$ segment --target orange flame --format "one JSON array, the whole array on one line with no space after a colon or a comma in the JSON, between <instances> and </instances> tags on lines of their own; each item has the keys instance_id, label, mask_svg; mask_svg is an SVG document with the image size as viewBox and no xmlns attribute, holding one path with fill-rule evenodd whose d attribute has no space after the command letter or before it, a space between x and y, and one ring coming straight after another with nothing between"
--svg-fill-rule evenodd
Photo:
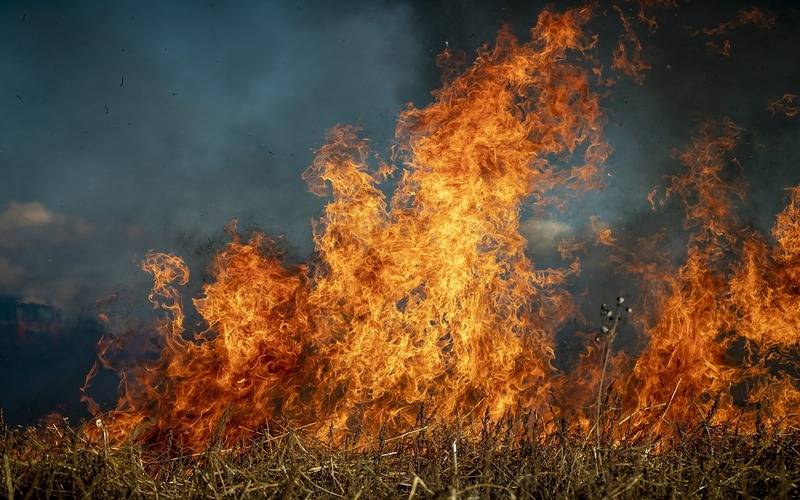
<instances>
[{"instance_id":1,"label":"orange flame","mask_svg":"<svg viewBox=\"0 0 800 500\"><path fill-rule=\"evenodd\" d=\"M597 218L588 219L597 240L627 272L644 282L636 323L648 344L635 359L611 353L612 337L601 350L591 341L575 370L567 376L553 369L555 334L577 311L566 285L578 273L586 242L563 239L557 249L568 265L547 270L535 267L520 231L520 206L532 201L539 211L562 208L568 195L601 187L599 173L611 150L602 138L603 120L599 97L592 89L594 39L583 32L593 13L588 6L559 13L544 11L531 31L531 42L520 43L508 28L500 31L495 47L482 47L474 63L459 74L463 59L447 51L438 59L444 70L443 85L426 108L407 107L399 116L391 166L371 153L368 142L349 126L334 127L304 177L313 193L331 198L314 229L315 259L298 266L285 265L278 243L259 232L242 241L234 224L227 228L233 240L213 258L211 280L193 302L204 326L188 332L180 287L189 283L189 270L177 256L150 252L142 266L155 279L149 301L165 315L158 325L158 358L121 368L121 395L114 409L100 418L104 439L166 442L168 435L181 446L200 450L216 438L232 443L259 429L297 424L336 441L357 429L369 436L408 429L424 410L449 423L471 414L495 418L524 411L552 419L580 406L579 424L587 430L595 413L599 425L605 380L613 380L629 428L670 434L711 414L717 421L740 421L752 426L760 417L798 421L792 411L800 397L788 366L796 365L800 313L800 188L791 189L789 206L778 216L771 242L738 222L734 206L746 191L728 172L741 131L730 121L704 127L689 147L676 155L686 172L669 178L661 201L654 190L648 197L653 209L674 198L683 203L689 237L685 264L673 269L660 247L663 232L643 241L632 251L623 249L611 229ZM397 170L399 183L389 201L379 185ZM100 364L112 368L112 341L100 345ZM83 391L94 413L100 410Z\"/></svg>"},{"instance_id":2,"label":"orange flame","mask_svg":"<svg viewBox=\"0 0 800 500\"><path fill-rule=\"evenodd\" d=\"M656 8L677 8L678 4L677 0L638 0L639 8L637 17L642 23L647 25L650 32L654 32L658 26L656 16L649 11Z\"/></svg>"},{"instance_id":3,"label":"orange flame","mask_svg":"<svg viewBox=\"0 0 800 500\"><path fill-rule=\"evenodd\" d=\"M742 184L724 179L724 169L736 144L740 130L727 120L716 135L708 125L688 149L679 154L680 162L688 168L684 175L672 177L666 195L679 197L686 208L686 226L690 233L686 262L676 272L648 270L650 312L641 323L649 344L636 361L632 375L624 380L626 405L636 421L652 423L656 416L655 430L666 430L676 424L691 424L713 411L717 421L738 421L746 426L755 424L758 409L765 417L783 418L796 423L798 415L791 415L791 406L800 396L787 371L773 361L798 345L798 290L795 285L800 225L797 188L791 190L790 206L778 216L774 231L776 244L772 247L754 231L740 225L734 215L734 201L745 193ZM735 394L744 394L744 401L735 401Z\"/></svg>"},{"instance_id":4,"label":"orange flame","mask_svg":"<svg viewBox=\"0 0 800 500\"><path fill-rule=\"evenodd\" d=\"M723 22L712 28L705 28L701 30L702 34L711 37L718 37L731 31L745 26L750 25L762 30L770 30L774 28L777 19L775 15L757 7L749 7L751 8L741 9L733 19ZM706 46L710 49L725 57L731 57L732 43L728 38L723 40L710 40L706 42Z\"/></svg>"},{"instance_id":5,"label":"orange flame","mask_svg":"<svg viewBox=\"0 0 800 500\"><path fill-rule=\"evenodd\" d=\"M589 71L579 59L594 43L581 32L592 13L588 7L561 13L543 12L524 45L506 28L500 32L495 47L481 49L474 64L462 74L446 79L431 105L421 110L410 105L398 118L396 157L404 167L390 204L377 185L393 170L384 164L373 170L368 145L351 127L335 127L304 177L313 193L332 197L314 231L317 260L296 268L285 267L273 242L259 233L244 243L237 235L215 258L211 271L214 279L193 302L208 328L192 335L185 333L183 308L177 287L188 282L188 268L176 256L152 253L143 266L155 278L150 300L167 315L160 327L163 346L159 360L126 369L121 399L105 418L104 429L113 439L138 438L155 441L170 433L184 446L200 449L224 428L224 439L237 440L252 430L286 421L315 425L320 433L338 436L356 427L369 434L412 426L423 406L445 421L471 413L498 417L519 407L547 412L546 393L553 383L553 334L574 309L563 284L578 268L537 269L525 253L526 241L519 233L519 206L528 199L545 208L561 201L548 193L598 188L598 172L611 150L601 139L603 121L598 96L590 90ZM562 167L570 157L580 159L576 167Z\"/></svg>"},{"instance_id":6,"label":"orange flame","mask_svg":"<svg viewBox=\"0 0 800 500\"><path fill-rule=\"evenodd\" d=\"M795 94L785 93L782 97L768 103L768 109L773 115L778 114L782 114L788 118L794 118L800 115L800 104L798 104L798 96Z\"/></svg>"},{"instance_id":7,"label":"orange flame","mask_svg":"<svg viewBox=\"0 0 800 500\"><path fill-rule=\"evenodd\" d=\"M612 67L633 78L636 83L640 85L644 82L645 76L645 72L651 69L651 65L642 58L643 47L641 41L632 27L629 18L625 16L621 7L617 5L612 6L619 16L623 31L620 39L613 53L612 62ZM653 30L655 26L655 19L644 15L644 6L641 6L640 15L640 19L646 20Z\"/></svg>"},{"instance_id":8,"label":"orange flame","mask_svg":"<svg viewBox=\"0 0 800 500\"><path fill-rule=\"evenodd\" d=\"M711 28L703 28L703 33L710 36L715 36L723 34L731 30L739 28L748 25L752 25L758 28L768 30L774 27L777 17L773 14L757 7L751 7L749 8L741 9L737 14L735 18L721 23L715 27Z\"/></svg>"}]
</instances>

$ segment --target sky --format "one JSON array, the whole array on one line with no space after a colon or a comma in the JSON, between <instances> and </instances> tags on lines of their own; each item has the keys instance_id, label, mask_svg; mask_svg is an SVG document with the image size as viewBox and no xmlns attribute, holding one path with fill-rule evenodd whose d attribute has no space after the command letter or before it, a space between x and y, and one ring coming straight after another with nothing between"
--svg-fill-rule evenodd
<instances>
[{"instance_id":1,"label":"sky","mask_svg":"<svg viewBox=\"0 0 800 500\"><path fill-rule=\"evenodd\" d=\"M144 302L148 279L137 266L149 249L178 253L200 272L222 239L222 227L231 219L285 237L290 257L299 261L312 252L310 223L326 202L310 193L300 176L324 141L326 130L340 122L361 126L379 152L390 146L397 112L409 101L423 107L440 81L434 58L446 45L471 55L481 43L490 42L503 22L524 38L543 2L487 2L75 1L4 1L0 8L0 293L49 301L68 311L90 311L96 299L118 292ZM726 58L705 47L709 38L690 33L731 19L751 2L726 2L721 6L682 3L681 8L662 12L659 30L651 34L638 26L651 68L642 86L623 78L604 98L608 119L607 136L615 151L608 163L607 189L583 198L570 212L550 221L522 223L533 253L546 263L556 238L577 230L593 213L620 232L654 231L662 226L677 227L675 211L653 216L645 200L646 192L679 168L669 152L686 145L702 120L730 117L747 131L741 153L743 173L752 190L742 213L755 225L767 229L784 201L784 188L800 182L800 121L771 116L765 104L787 92L800 93L799 10L790 3L756 2L778 16L772 31L746 26L731 32L732 54ZM601 2L601 49L620 35L616 15Z\"/></svg>"}]
</instances>

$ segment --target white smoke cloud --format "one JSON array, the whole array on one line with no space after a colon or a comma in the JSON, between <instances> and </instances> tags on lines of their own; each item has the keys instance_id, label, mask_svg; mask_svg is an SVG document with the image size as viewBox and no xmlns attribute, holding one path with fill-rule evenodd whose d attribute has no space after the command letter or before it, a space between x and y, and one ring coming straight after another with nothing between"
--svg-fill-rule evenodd
<instances>
[{"instance_id":1,"label":"white smoke cloud","mask_svg":"<svg viewBox=\"0 0 800 500\"><path fill-rule=\"evenodd\" d=\"M7 207L0 215L0 232L5 232L25 227L47 225L54 220L55 214L46 208L42 203L38 202L21 203L11 202Z\"/></svg>"},{"instance_id":2,"label":"white smoke cloud","mask_svg":"<svg viewBox=\"0 0 800 500\"><path fill-rule=\"evenodd\" d=\"M48 208L39 201L25 203L15 202L10 202L0 214L0 249L23 248L32 245L47 243L62 243L85 237L93 230L92 225L83 219L55 212Z\"/></svg>"},{"instance_id":3,"label":"white smoke cloud","mask_svg":"<svg viewBox=\"0 0 800 500\"><path fill-rule=\"evenodd\" d=\"M551 253L555 251L561 239L572 233L573 228L569 225L559 221L551 219L531 219L523 220L520 224L520 232L528 241L528 248L534 255L539 254Z\"/></svg>"},{"instance_id":4,"label":"white smoke cloud","mask_svg":"<svg viewBox=\"0 0 800 500\"><path fill-rule=\"evenodd\" d=\"M0 292L27 296L33 294L45 297L52 296L63 299L74 295L75 284L70 284L61 278L58 268L63 268L63 264L46 257L46 252L53 247L64 248L86 239L93 231L93 226L83 219L54 211L39 201L30 202L10 202L0 213Z\"/></svg>"}]
</instances>

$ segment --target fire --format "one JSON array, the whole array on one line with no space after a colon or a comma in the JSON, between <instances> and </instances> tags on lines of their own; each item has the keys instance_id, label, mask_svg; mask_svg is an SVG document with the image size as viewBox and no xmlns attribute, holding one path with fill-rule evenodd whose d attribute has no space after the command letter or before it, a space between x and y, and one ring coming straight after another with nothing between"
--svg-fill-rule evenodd
<instances>
[{"instance_id":1,"label":"fire","mask_svg":"<svg viewBox=\"0 0 800 500\"><path fill-rule=\"evenodd\" d=\"M798 104L798 97L796 94L786 93L780 98L769 102L767 108L773 115L781 114L789 118L794 118L800 115L800 107Z\"/></svg>"},{"instance_id":2,"label":"fire","mask_svg":"<svg viewBox=\"0 0 800 500\"><path fill-rule=\"evenodd\" d=\"M644 284L635 322L648 344L633 361L591 341L577 369L566 375L553 369L555 334L577 311L568 288L570 278L578 273L586 242L567 238L557 246L565 264L559 268L538 269L520 232L520 209L525 203L536 207L535 218L562 208L571 195L601 188L600 174L611 149L604 141L601 101L589 82L600 72L594 59L595 39L583 33L593 9L586 7L561 12L543 11L525 44L504 28L493 47L483 46L472 65L459 73L461 59L447 52L438 59L444 67L444 82L427 108L407 107L399 116L392 158L384 163L355 128L335 126L303 177L314 194L331 197L314 229L315 258L301 265L286 265L278 242L259 232L242 239L233 224L227 228L232 240L212 260L211 280L191 303L202 319L200 329L188 331L180 287L189 283L189 269L178 256L150 252L142 266L155 280L149 299L160 312L157 358L120 367L114 361L115 343L101 345L101 365L121 372L120 399L106 415L85 395L100 423L104 439L168 442L199 451L217 438L232 444L262 429L293 425L336 441L356 430L370 437L409 429L423 412L448 423L470 415L492 417L532 412L548 422L582 406L581 426L600 425L603 391L617 391L627 427L668 434L711 413L717 420L755 422L756 406L767 417L793 419L791 409L800 399L787 370L800 327L800 187L790 191L790 205L777 219L772 242L737 222L734 202L745 194L743 185L729 180L726 171L741 131L730 122L707 127L678 158L687 171L668 180L664 199L649 198L654 208L676 198L684 204L689 238L686 260L676 271L658 251L659 235L639 244L642 255L622 248L614 231L595 217L587 218L599 243L615 252L612 258ZM393 175L399 182L389 199L380 184ZM734 401L735 387L745 387L745 401Z\"/></svg>"},{"instance_id":3,"label":"fire","mask_svg":"<svg viewBox=\"0 0 800 500\"><path fill-rule=\"evenodd\" d=\"M754 426L757 418L785 419L796 425L798 416L791 413L800 393L790 379L787 369L793 362L790 349L797 346L799 340L797 270L800 230L798 188L792 188L789 206L778 216L773 232L775 244L771 245L760 235L739 223L735 217L734 202L744 196L744 185L725 178L725 163L736 161L731 155L741 131L730 120L717 127L706 125L690 147L678 155L687 172L670 180L666 196L677 196L685 206L686 215L685 226L690 232L686 261L677 271L645 268L648 313L641 323L649 344L636 361L631 374L624 377L624 401L635 422L651 424L656 416L654 431L667 431L676 424L689 425L708 415L720 422L737 422L744 426ZM745 401L734 402L736 387L744 389Z\"/></svg>"},{"instance_id":4,"label":"fire","mask_svg":"<svg viewBox=\"0 0 800 500\"><path fill-rule=\"evenodd\" d=\"M614 51L612 61L612 67L633 78L636 83L640 85L644 82L646 72L651 69L651 65L644 61L642 57L643 46L639 38L631 25L630 20L624 13L622 9L619 5L614 5L613 8L617 12L623 29L623 33ZM644 5L640 11L640 19L644 22L656 22L651 18L646 18L644 12ZM655 24L651 24L651 29L655 28Z\"/></svg>"},{"instance_id":5,"label":"fire","mask_svg":"<svg viewBox=\"0 0 800 500\"><path fill-rule=\"evenodd\" d=\"M410 106L399 116L394 160L403 163L397 188L389 202L378 185L393 169L384 164L372 167L368 143L349 127L335 127L304 176L314 194L332 196L315 228L316 260L295 268L285 267L274 242L260 233L243 242L232 228L233 240L212 262L213 280L193 303L208 328L191 334L184 330L184 309L177 287L188 282L188 269L177 256L152 253L142 267L155 278L150 300L167 316L160 325L163 346L159 360L125 369L119 405L105 417L105 429L112 438L162 439L170 432L185 446L201 449L221 427L231 442L256 429L286 421L317 426L320 433L338 436L357 427L368 434L410 427L423 409L446 421L471 413L498 417L517 408L546 412L546 393L555 381L553 334L574 309L564 285L578 263L560 269L538 269L525 253L526 241L519 233L519 206L530 199L543 208L561 203L564 193L599 188L598 173L611 149L601 140L603 120L598 96L589 87L590 70L579 61L594 44L581 31L592 15L588 7L559 14L545 10L532 30L530 43L520 43L507 28L500 32L495 46L481 49L474 64L434 93L434 103L421 109Z\"/></svg>"},{"instance_id":6,"label":"fire","mask_svg":"<svg viewBox=\"0 0 800 500\"><path fill-rule=\"evenodd\" d=\"M761 9L757 7L751 7L749 8L741 9L733 19L722 23L712 28L703 28L703 33L710 36L715 36L724 34L732 30L748 25L752 25L758 28L767 30L773 28L776 22L776 16L770 12Z\"/></svg>"},{"instance_id":7,"label":"fire","mask_svg":"<svg viewBox=\"0 0 800 500\"><path fill-rule=\"evenodd\" d=\"M720 24L714 27L708 27L703 29L697 33L713 38L706 42L706 46L712 50L725 57L731 57L732 44L729 39L714 39L714 36L718 38L734 30L750 25L762 30L770 30L774 28L777 19L775 15L770 12L761 9L757 7L752 7L739 10L735 18Z\"/></svg>"}]
</instances>

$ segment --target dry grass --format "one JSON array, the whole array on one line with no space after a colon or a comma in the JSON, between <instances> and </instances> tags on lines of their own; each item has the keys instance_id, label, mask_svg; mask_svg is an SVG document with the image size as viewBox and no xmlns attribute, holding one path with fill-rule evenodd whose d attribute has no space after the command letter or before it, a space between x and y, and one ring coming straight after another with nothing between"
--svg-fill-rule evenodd
<instances>
[{"instance_id":1,"label":"dry grass","mask_svg":"<svg viewBox=\"0 0 800 500\"><path fill-rule=\"evenodd\" d=\"M137 445L109 448L87 443L73 429L52 427L50 431L3 428L0 432L2 495L15 498L70 497L126 498L130 497L229 498L277 497L284 498L376 498L380 497L475 498L574 497L587 498L698 497L729 498L735 496L788 498L800 495L800 433L775 431L743 436L734 429L700 425L683 433L680 439L660 444L662 450L656 454L657 441L624 442L613 446L598 446L593 437L557 432L537 441L526 437L532 432L515 419L500 423L480 422L467 432L452 426L425 425L398 437L378 440L368 451L363 451L364 436L355 436L336 450L302 435L302 431L270 435L266 433L233 450L214 445L203 453L192 455L153 450Z\"/></svg>"}]
</instances>

